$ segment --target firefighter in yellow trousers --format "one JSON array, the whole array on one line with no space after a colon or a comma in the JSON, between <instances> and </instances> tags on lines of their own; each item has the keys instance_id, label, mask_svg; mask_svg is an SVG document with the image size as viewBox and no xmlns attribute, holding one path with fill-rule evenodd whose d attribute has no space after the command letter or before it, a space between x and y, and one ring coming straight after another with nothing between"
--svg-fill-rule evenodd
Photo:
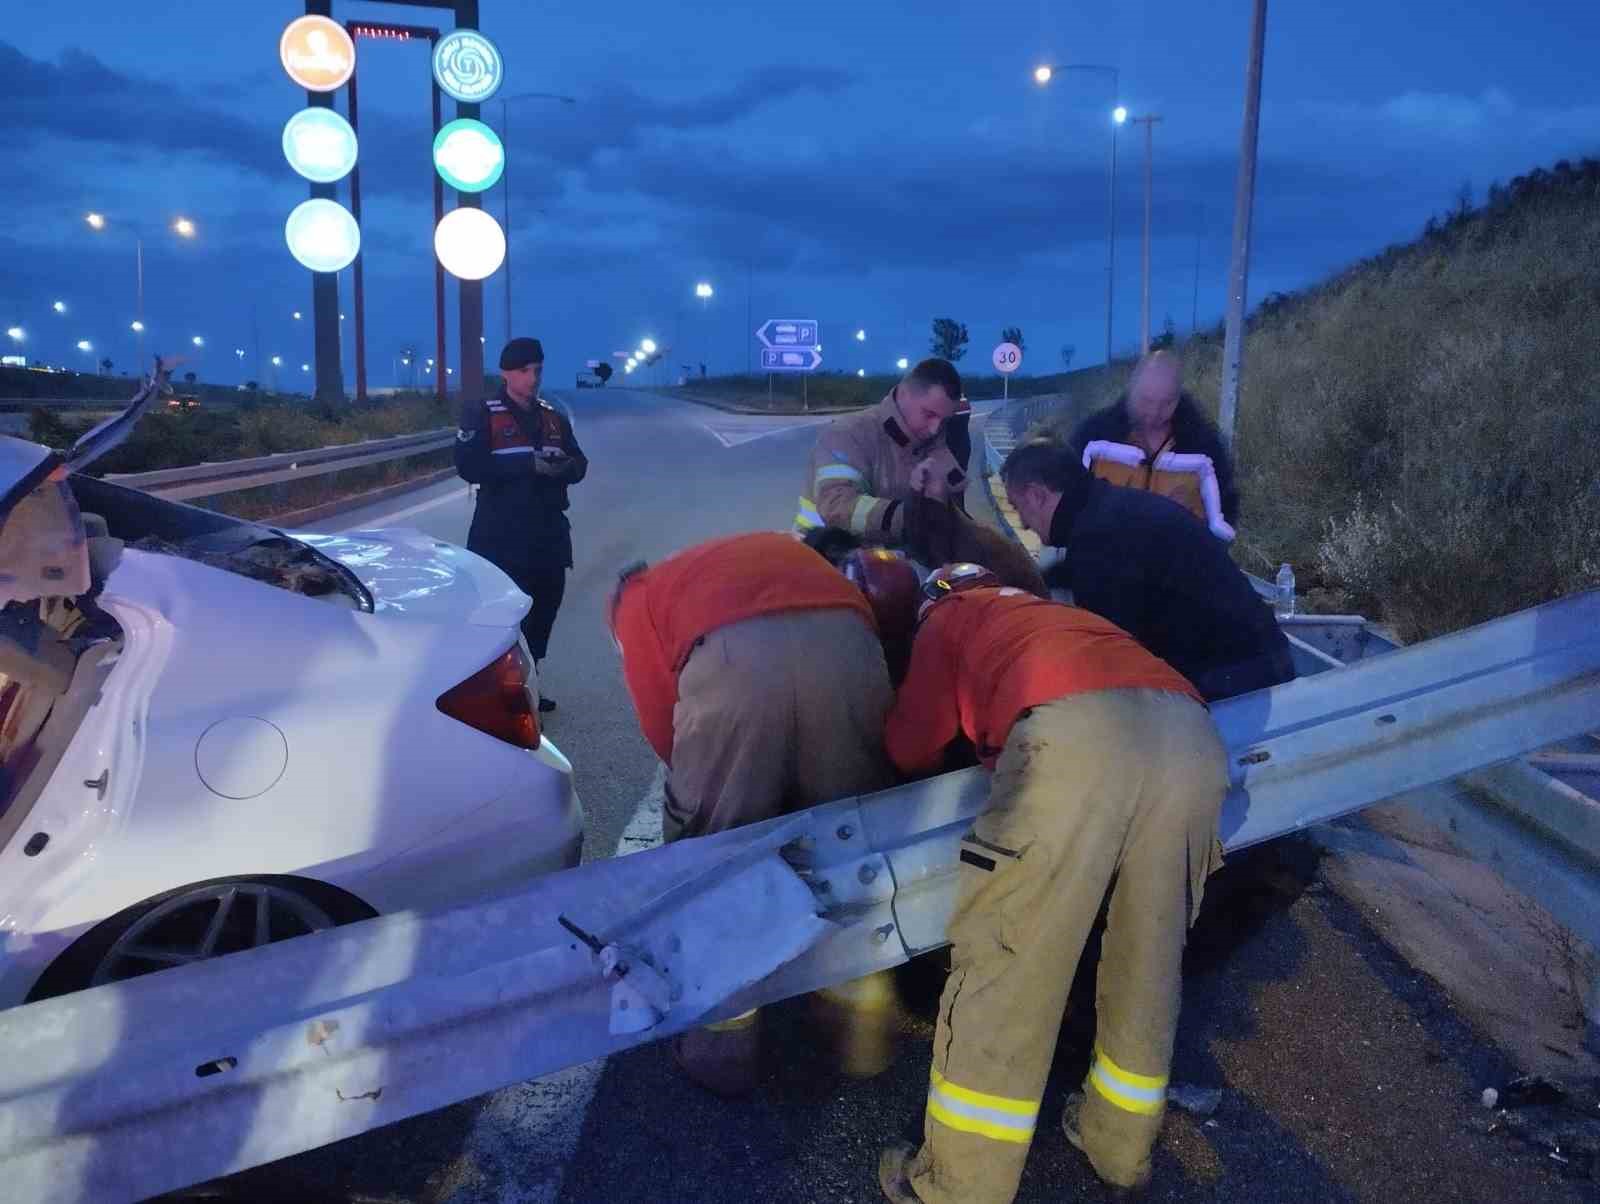
<instances>
[{"instance_id":1,"label":"firefighter in yellow trousers","mask_svg":"<svg viewBox=\"0 0 1600 1204\"><path fill-rule=\"evenodd\" d=\"M907 677L887 722L885 747L903 773L926 772L960 731L995 771L988 804L961 845L959 892L948 930L953 965L939 1008L923 1146L890 1146L880 1161L880 1186L895 1204L1006 1204L1014 1198L1034 1131L1074 970L1108 892L1109 909L1097 983L1097 1039L1084 1092L1069 1099L1062 1128L1114 1189L1141 1190L1150 1177L1151 1153L1162 1121L1179 1005L1182 950L1208 875L1221 862L1216 823L1228 780L1224 748L1194 687L1119 628L1088 612L1007 589L981 567L966 565L943 568L932 578Z\"/></svg>"}]
</instances>

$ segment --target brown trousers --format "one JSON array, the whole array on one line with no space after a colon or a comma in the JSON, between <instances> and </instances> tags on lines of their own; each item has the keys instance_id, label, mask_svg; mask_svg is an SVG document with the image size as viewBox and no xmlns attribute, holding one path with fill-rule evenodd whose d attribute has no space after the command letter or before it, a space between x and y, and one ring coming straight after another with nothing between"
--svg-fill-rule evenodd
<instances>
[{"instance_id":1,"label":"brown trousers","mask_svg":"<svg viewBox=\"0 0 1600 1204\"><path fill-rule=\"evenodd\" d=\"M712 631L696 646L680 674L674 719L673 756L663 820L665 840L707 835L848 796L884 789L895 780L883 747L884 720L894 697L879 640L857 615L842 610L812 610L766 615Z\"/></svg>"},{"instance_id":2,"label":"brown trousers","mask_svg":"<svg viewBox=\"0 0 1600 1204\"><path fill-rule=\"evenodd\" d=\"M962 844L958 898L950 924L952 967L938 1017L924 1144L911 1167L911 1183L924 1204L1007 1204L1015 1194L1032 1137L1074 971L1109 889L1109 910L1097 980L1097 1040L1080 1124L1087 1154L1103 1181L1134 1187L1149 1177L1151 1153L1162 1119L1179 1006L1182 950L1208 875L1221 861L1216 823L1227 782L1226 753L1206 709L1183 696L1150 690L1118 690L1071 696L1034 708L1013 726L994 775L989 806Z\"/></svg>"}]
</instances>

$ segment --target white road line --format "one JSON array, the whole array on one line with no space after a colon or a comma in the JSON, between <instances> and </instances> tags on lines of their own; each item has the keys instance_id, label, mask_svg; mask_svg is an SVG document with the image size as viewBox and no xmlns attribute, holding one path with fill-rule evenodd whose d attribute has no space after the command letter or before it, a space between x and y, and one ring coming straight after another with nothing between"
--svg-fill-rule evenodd
<instances>
[{"instance_id":1,"label":"white road line","mask_svg":"<svg viewBox=\"0 0 1600 1204\"><path fill-rule=\"evenodd\" d=\"M793 431L814 427L824 420L819 418L808 420L771 429L751 431L748 427L744 427L734 424L715 425L709 422L701 422L699 425L725 448L731 448L760 439Z\"/></svg>"},{"instance_id":2,"label":"white road line","mask_svg":"<svg viewBox=\"0 0 1600 1204\"><path fill-rule=\"evenodd\" d=\"M585 1125L586 1115L607 1062L601 1059L493 1093L483 1108L459 1158L446 1177L455 1185L440 1197L442 1204L555 1204ZM666 767L660 766L647 794L639 801L612 854L620 856L654 847L662 843L662 812L665 796Z\"/></svg>"}]
</instances>

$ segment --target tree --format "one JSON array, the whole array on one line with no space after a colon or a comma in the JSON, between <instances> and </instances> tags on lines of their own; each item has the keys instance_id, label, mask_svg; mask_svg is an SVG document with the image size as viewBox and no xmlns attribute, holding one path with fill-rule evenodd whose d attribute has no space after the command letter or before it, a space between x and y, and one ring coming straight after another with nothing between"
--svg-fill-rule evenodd
<instances>
[{"instance_id":1,"label":"tree","mask_svg":"<svg viewBox=\"0 0 1600 1204\"><path fill-rule=\"evenodd\" d=\"M1176 343L1176 330L1174 320L1169 313L1165 319L1161 333L1151 340L1151 346L1152 350L1172 349Z\"/></svg>"},{"instance_id":2,"label":"tree","mask_svg":"<svg viewBox=\"0 0 1600 1204\"><path fill-rule=\"evenodd\" d=\"M603 384L607 384L615 371L608 362L601 361L594 370L595 374Z\"/></svg>"},{"instance_id":3,"label":"tree","mask_svg":"<svg viewBox=\"0 0 1600 1204\"><path fill-rule=\"evenodd\" d=\"M246 390L253 393L259 391L259 385L257 381L253 380L248 380L246 383Z\"/></svg>"},{"instance_id":4,"label":"tree","mask_svg":"<svg viewBox=\"0 0 1600 1204\"><path fill-rule=\"evenodd\" d=\"M966 325L947 318L937 318L932 323L932 340L930 348L933 355L956 363L965 356L969 337Z\"/></svg>"},{"instance_id":5,"label":"tree","mask_svg":"<svg viewBox=\"0 0 1600 1204\"><path fill-rule=\"evenodd\" d=\"M1061 347L1060 352L1064 371L1070 371L1076 350L1075 345L1068 344Z\"/></svg>"},{"instance_id":6,"label":"tree","mask_svg":"<svg viewBox=\"0 0 1600 1204\"><path fill-rule=\"evenodd\" d=\"M1026 350L1021 327L1011 326L1003 329L1001 333L1001 341L1014 344L1021 352Z\"/></svg>"},{"instance_id":7,"label":"tree","mask_svg":"<svg viewBox=\"0 0 1600 1204\"><path fill-rule=\"evenodd\" d=\"M185 373L184 379L188 385L192 386L196 383L197 377L196 372L190 371Z\"/></svg>"},{"instance_id":8,"label":"tree","mask_svg":"<svg viewBox=\"0 0 1600 1204\"><path fill-rule=\"evenodd\" d=\"M104 375L110 375L113 369L113 362L108 356L100 361L100 366Z\"/></svg>"}]
</instances>

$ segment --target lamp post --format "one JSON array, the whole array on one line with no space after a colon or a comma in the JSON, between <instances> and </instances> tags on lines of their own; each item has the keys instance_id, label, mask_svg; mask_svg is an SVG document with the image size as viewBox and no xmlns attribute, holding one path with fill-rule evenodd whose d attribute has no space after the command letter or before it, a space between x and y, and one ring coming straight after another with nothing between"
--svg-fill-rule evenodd
<instances>
[{"instance_id":1,"label":"lamp post","mask_svg":"<svg viewBox=\"0 0 1600 1204\"><path fill-rule=\"evenodd\" d=\"M1072 71L1105 73L1111 76L1114 106L1112 114L1108 199L1106 334L1106 351L1105 358L1108 369L1112 361L1116 220L1117 138L1119 128L1128 118L1127 110L1118 103L1120 91L1120 74L1118 68L1101 64L1064 64L1060 65L1042 65L1035 70L1034 79L1041 87L1048 85L1056 74Z\"/></svg>"},{"instance_id":2,"label":"lamp post","mask_svg":"<svg viewBox=\"0 0 1600 1204\"><path fill-rule=\"evenodd\" d=\"M695 295L701 301L702 311L702 323L706 346L706 360L702 362L702 376L706 375L706 366L710 357L710 346L711 342L707 316L709 301L714 294L713 286L708 282L703 281L696 284L695 289Z\"/></svg>"},{"instance_id":3,"label":"lamp post","mask_svg":"<svg viewBox=\"0 0 1600 1204\"><path fill-rule=\"evenodd\" d=\"M1219 428L1226 445L1232 451L1243 356L1243 343L1257 151L1267 0L1255 0L1252 20L1250 50L1247 65L1239 174L1236 189L1234 237L1231 260L1219 410Z\"/></svg>"},{"instance_id":4,"label":"lamp post","mask_svg":"<svg viewBox=\"0 0 1600 1204\"><path fill-rule=\"evenodd\" d=\"M137 336L139 372L144 373L144 347L143 297L144 289L143 252L144 233L143 227L127 222L126 227L134 233L136 254L136 308L135 319L130 328ZM198 234L195 222L187 217L179 216L173 220L170 229L181 238L192 239ZM92 211L85 215L85 223L95 232L104 232L109 226L108 220L103 213ZM57 312L64 312L65 307L57 301Z\"/></svg>"},{"instance_id":5,"label":"lamp post","mask_svg":"<svg viewBox=\"0 0 1600 1204\"><path fill-rule=\"evenodd\" d=\"M508 97L500 96L502 124L500 135L505 157L501 179L503 210L503 225L506 242L506 248L503 266L504 278L505 337L508 342L513 337L511 269L512 233L509 204L509 162L510 156L509 103L536 99L553 101L567 105L576 105L577 99L571 96L535 91Z\"/></svg>"},{"instance_id":6,"label":"lamp post","mask_svg":"<svg viewBox=\"0 0 1600 1204\"><path fill-rule=\"evenodd\" d=\"M1158 114L1129 119L1132 124L1146 126L1144 181L1144 211L1141 328L1141 355L1148 355L1150 348L1151 245L1153 133L1153 125L1163 120Z\"/></svg>"}]
</instances>

